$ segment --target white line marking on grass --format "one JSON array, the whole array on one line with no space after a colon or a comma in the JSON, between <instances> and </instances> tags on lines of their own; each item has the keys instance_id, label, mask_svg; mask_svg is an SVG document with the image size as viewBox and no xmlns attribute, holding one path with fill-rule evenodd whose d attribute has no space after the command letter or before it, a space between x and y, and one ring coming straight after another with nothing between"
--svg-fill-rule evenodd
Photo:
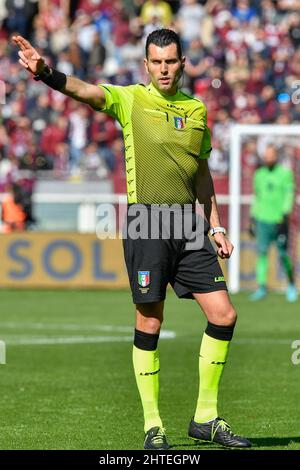
<instances>
[{"instance_id":1,"label":"white line marking on grass","mask_svg":"<svg viewBox=\"0 0 300 470\"><path fill-rule=\"evenodd\" d=\"M11 345L46 345L69 344L79 344L113 342L131 342L133 338L130 336L99 336L93 337L77 336L71 337L64 337L42 338L23 338L12 340L7 339L6 344Z\"/></svg>"},{"instance_id":2,"label":"white line marking on grass","mask_svg":"<svg viewBox=\"0 0 300 470\"><path fill-rule=\"evenodd\" d=\"M129 336L80 336L58 337L41 337L11 336L6 338L6 345L47 345L70 344L91 344L113 342L133 342L133 334ZM160 337L162 339L173 339L176 337L176 333L170 330L166 330L161 332ZM129 329L132 331L132 328Z\"/></svg>"},{"instance_id":3,"label":"white line marking on grass","mask_svg":"<svg viewBox=\"0 0 300 470\"><path fill-rule=\"evenodd\" d=\"M290 345L294 340L295 339L286 339L266 338L236 338L238 339L233 339L233 343L242 344L250 344L261 345L272 344L276 345L279 344L286 345L286 344Z\"/></svg>"},{"instance_id":4,"label":"white line marking on grass","mask_svg":"<svg viewBox=\"0 0 300 470\"><path fill-rule=\"evenodd\" d=\"M48 323L32 323L10 322L0 322L0 328L17 329L21 329L48 330L56 330L77 331L88 330L101 331L114 332L112 331L125 332L132 332L134 327L124 326L105 325L73 324L64 324L56 323L58 324Z\"/></svg>"},{"instance_id":5,"label":"white line marking on grass","mask_svg":"<svg viewBox=\"0 0 300 470\"><path fill-rule=\"evenodd\" d=\"M268 344L273 345L291 345L294 340L295 342L295 338L290 338L292 339L286 338L237 338L233 337L232 343L235 344L239 344L252 345L250 344L259 345L264 345ZM178 335L178 338L184 338L188 337L188 335Z\"/></svg>"},{"instance_id":6,"label":"white line marking on grass","mask_svg":"<svg viewBox=\"0 0 300 470\"><path fill-rule=\"evenodd\" d=\"M0 329L32 330L49 331L84 331L97 331L115 333L132 333L132 336L88 336L52 337L43 338L31 337L28 335L4 335L7 339L6 343L15 345L22 344L66 344L87 343L116 342L128 342L133 340L133 326L127 326L88 324L43 323L7 322L0 322ZM289 345L296 339L278 338L234 338L233 343L240 344L267 345L265 344L276 345ZM160 333L160 339L172 339L176 337L175 331L165 330ZM182 337L186 335L179 335Z\"/></svg>"}]
</instances>

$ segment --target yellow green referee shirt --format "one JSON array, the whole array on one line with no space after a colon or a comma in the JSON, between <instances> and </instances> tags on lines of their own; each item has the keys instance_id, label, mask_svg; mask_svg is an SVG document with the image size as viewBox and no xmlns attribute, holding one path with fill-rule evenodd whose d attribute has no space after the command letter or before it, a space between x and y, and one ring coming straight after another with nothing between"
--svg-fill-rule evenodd
<instances>
[{"instance_id":1,"label":"yellow green referee shirt","mask_svg":"<svg viewBox=\"0 0 300 470\"><path fill-rule=\"evenodd\" d=\"M159 204L181 204L194 203L196 199L195 182L199 159L205 159L209 157L211 149L211 143L210 132L207 126L207 114L205 105L199 100L189 96L180 91L171 96L162 94L151 84L146 86L139 84L127 86L117 86L103 84L99 85L105 93L106 101L105 108L100 110L118 120L122 127L125 145L126 173L128 203Z\"/></svg>"}]
</instances>

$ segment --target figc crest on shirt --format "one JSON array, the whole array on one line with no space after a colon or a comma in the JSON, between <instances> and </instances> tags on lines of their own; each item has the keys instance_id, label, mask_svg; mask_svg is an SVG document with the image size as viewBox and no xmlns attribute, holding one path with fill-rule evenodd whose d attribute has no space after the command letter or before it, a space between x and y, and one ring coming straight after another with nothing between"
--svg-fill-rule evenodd
<instances>
[{"instance_id":1,"label":"figc crest on shirt","mask_svg":"<svg viewBox=\"0 0 300 470\"><path fill-rule=\"evenodd\" d=\"M184 128L184 122L182 117L174 117L174 125L177 130L180 130Z\"/></svg>"}]
</instances>

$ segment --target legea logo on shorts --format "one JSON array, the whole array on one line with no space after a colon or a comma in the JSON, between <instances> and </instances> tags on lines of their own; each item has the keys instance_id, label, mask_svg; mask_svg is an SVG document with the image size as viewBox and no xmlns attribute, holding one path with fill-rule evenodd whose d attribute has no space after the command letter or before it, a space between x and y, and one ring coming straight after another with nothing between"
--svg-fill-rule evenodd
<instances>
[{"instance_id":1,"label":"legea logo on shorts","mask_svg":"<svg viewBox=\"0 0 300 470\"><path fill-rule=\"evenodd\" d=\"M225 282L225 280L224 276L218 276L220 277L215 277L214 280L214 282Z\"/></svg>"}]
</instances>

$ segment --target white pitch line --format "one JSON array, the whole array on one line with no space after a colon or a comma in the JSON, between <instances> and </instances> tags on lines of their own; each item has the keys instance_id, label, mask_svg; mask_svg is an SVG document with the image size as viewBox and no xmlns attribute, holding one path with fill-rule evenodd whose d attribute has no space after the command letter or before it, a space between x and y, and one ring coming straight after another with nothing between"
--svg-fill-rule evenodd
<instances>
[{"instance_id":1,"label":"white pitch line","mask_svg":"<svg viewBox=\"0 0 300 470\"><path fill-rule=\"evenodd\" d=\"M23 338L12 340L8 340L4 342L8 345L15 345L13 346L22 345L47 345L70 344L85 344L89 343L91 344L109 342L132 342L132 336L97 336L95 337L75 336L73 337L64 337L42 338Z\"/></svg>"},{"instance_id":2,"label":"white pitch line","mask_svg":"<svg viewBox=\"0 0 300 470\"><path fill-rule=\"evenodd\" d=\"M20 337L14 336L5 338L5 343L8 345L46 345L69 344L91 344L111 342L133 342L133 336L80 336L58 337L36 338L38 337ZM291 345L295 339L284 339L280 340L263 338L259 339L251 338L240 338L233 341L238 344L249 345L253 344L258 345L272 344L277 345ZM174 339L176 336L175 332L169 331L165 331L160 333L160 339Z\"/></svg>"},{"instance_id":3,"label":"white pitch line","mask_svg":"<svg viewBox=\"0 0 300 470\"><path fill-rule=\"evenodd\" d=\"M277 345L277 344L282 345L290 344L296 340L300 340L300 336L299 334L299 338L290 338L292 339L286 338L282 339L270 338L237 338L233 337L232 342L234 344L242 344L249 345L253 344L258 345L272 344ZM187 334L178 334L177 337L181 339L189 337Z\"/></svg>"},{"instance_id":4,"label":"white pitch line","mask_svg":"<svg viewBox=\"0 0 300 470\"><path fill-rule=\"evenodd\" d=\"M0 322L0 328L15 329L23 329L46 330L55 330L78 331L86 330L101 331L105 331L109 332L113 331L124 332L132 332L134 327L125 326L103 325L95 324L97 325L81 324L69 324L37 323Z\"/></svg>"},{"instance_id":5,"label":"white pitch line","mask_svg":"<svg viewBox=\"0 0 300 470\"><path fill-rule=\"evenodd\" d=\"M130 336L80 336L58 337L49 337L45 338L41 337L39 338L35 337L21 337L15 336L11 337L7 337L5 341L6 345L46 345L69 344L90 344L110 342L133 342L133 334ZM176 337L176 333L168 330L161 331L160 338L163 339L173 339Z\"/></svg>"},{"instance_id":6,"label":"white pitch line","mask_svg":"<svg viewBox=\"0 0 300 470\"><path fill-rule=\"evenodd\" d=\"M269 338L236 338L238 339L233 339L233 343L244 344L253 344L257 345L274 344L280 344L284 345L288 344L290 345L294 340L295 342L295 338L291 339L279 339L273 338L275 339Z\"/></svg>"},{"instance_id":7,"label":"white pitch line","mask_svg":"<svg viewBox=\"0 0 300 470\"><path fill-rule=\"evenodd\" d=\"M38 338L27 335L4 335L0 335L8 337L6 343L15 345L22 344L62 344L91 343L131 341L133 340L133 327L129 326L99 325L101 324L78 324L42 323L0 322L0 329L33 330L47 331L51 330L66 331L93 331L127 333L132 333L132 336L79 336ZM257 345L274 344L289 345L296 339L256 338L234 338L232 343L241 344L252 344ZM172 339L176 337L176 332L168 330L163 330L160 334L160 339Z\"/></svg>"}]
</instances>

